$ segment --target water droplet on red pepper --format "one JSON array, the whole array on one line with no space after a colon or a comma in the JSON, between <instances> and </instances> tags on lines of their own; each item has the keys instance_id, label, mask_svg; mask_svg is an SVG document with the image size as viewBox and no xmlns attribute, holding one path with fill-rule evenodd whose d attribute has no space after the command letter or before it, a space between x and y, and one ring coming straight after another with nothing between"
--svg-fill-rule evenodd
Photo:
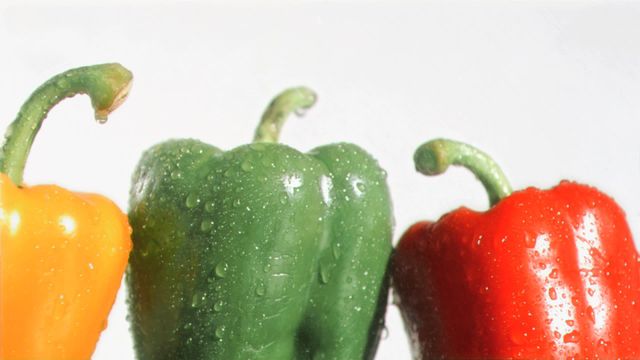
<instances>
[{"instance_id":1,"label":"water droplet on red pepper","mask_svg":"<svg viewBox=\"0 0 640 360\"><path fill-rule=\"evenodd\" d=\"M566 333L563 337L563 342L566 343L577 343L579 340L579 332L576 330L569 333Z\"/></svg>"}]
</instances>

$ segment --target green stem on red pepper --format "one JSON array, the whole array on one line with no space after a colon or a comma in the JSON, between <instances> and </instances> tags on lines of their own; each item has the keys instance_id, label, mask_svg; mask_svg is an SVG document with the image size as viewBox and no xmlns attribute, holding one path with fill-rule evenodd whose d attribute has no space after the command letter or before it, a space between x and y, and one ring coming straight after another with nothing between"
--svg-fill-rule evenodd
<instances>
[{"instance_id":1,"label":"green stem on red pepper","mask_svg":"<svg viewBox=\"0 0 640 360\"><path fill-rule=\"evenodd\" d=\"M512 189L505 175L500 168L487 154L472 146L464 143L446 139L437 139L428 142L420 146L416 151L414 155L414 161L416 170L426 175L437 175L445 172L450 165L455 165L462 166L470 170L483 184L488 194L491 206L495 205L503 198L511 194Z\"/></svg>"},{"instance_id":2,"label":"green stem on red pepper","mask_svg":"<svg viewBox=\"0 0 640 360\"><path fill-rule=\"evenodd\" d=\"M8 127L0 153L0 172L4 173L17 185L21 186L25 164L35 137L43 122L52 108L64 99L79 94L86 94L90 97L95 113L96 120L101 123L106 122L108 114L117 108L127 97L132 81L132 74L119 64L102 64L73 69L57 75L38 88L22 106L16 118Z\"/></svg>"},{"instance_id":3,"label":"green stem on red pepper","mask_svg":"<svg viewBox=\"0 0 640 360\"><path fill-rule=\"evenodd\" d=\"M293 112L300 114L300 113L314 105L317 98L316 94L308 88L304 87L299 87L287 89L274 98L265 111L262 116L261 122L256 130L253 142L264 142L277 143L282 126L287 117Z\"/></svg>"}]
</instances>

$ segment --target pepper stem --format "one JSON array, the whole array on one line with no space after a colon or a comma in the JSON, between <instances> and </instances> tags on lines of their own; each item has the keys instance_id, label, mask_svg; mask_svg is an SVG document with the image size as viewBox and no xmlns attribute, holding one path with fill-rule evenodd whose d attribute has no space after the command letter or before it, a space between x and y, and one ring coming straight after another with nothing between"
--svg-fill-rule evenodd
<instances>
[{"instance_id":1,"label":"pepper stem","mask_svg":"<svg viewBox=\"0 0 640 360\"><path fill-rule=\"evenodd\" d=\"M468 169L480 180L488 194L491 206L495 205L503 198L511 195L512 189L506 177L498 165L486 154L473 146L463 143L446 139L437 139L428 142L420 146L416 151L414 155L414 162L417 171L430 176L444 173L450 165L457 165L462 166Z\"/></svg>"},{"instance_id":2,"label":"pepper stem","mask_svg":"<svg viewBox=\"0 0 640 360\"><path fill-rule=\"evenodd\" d=\"M285 90L273 99L263 114L261 121L254 135L254 142L264 142L277 143L282 126L287 117L293 112L300 116L304 114L304 111L313 106L317 98L316 94L308 88L304 87L298 87Z\"/></svg>"},{"instance_id":3,"label":"pepper stem","mask_svg":"<svg viewBox=\"0 0 640 360\"><path fill-rule=\"evenodd\" d=\"M95 112L95 119L101 123L107 122L107 116L125 100L131 87L132 75L127 69L118 64L102 64L72 69L55 76L37 88L21 108L16 118L9 126L6 132L4 142L0 150L0 172L5 173L17 186L22 184L24 168L34 139L49 111L63 99L79 94L88 94Z\"/></svg>"}]
</instances>

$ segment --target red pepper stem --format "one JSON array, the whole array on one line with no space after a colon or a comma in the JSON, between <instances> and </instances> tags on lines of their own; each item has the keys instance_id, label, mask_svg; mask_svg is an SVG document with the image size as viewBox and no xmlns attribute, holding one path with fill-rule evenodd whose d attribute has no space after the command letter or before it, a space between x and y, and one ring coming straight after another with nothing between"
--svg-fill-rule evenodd
<instances>
[{"instance_id":1,"label":"red pepper stem","mask_svg":"<svg viewBox=\"0 0 640 360\"><path fill-rule=\"evenodd\" d=\"M108 114L117 108L127 97L132 81L132 74L125 68L118 64L102 64L72 69L55 76L36 89L26 102L22 106L16 118L9 126L6 132L4 142L0 150L0 172L5 173L17 186L22 184L24 168L35 137L50 110L62 100L77 94L88 94L95 112L95 119L101 123L106 122Z\"/></svg>"},{"instance_id":2,"label":"red pepper stem","mask_svg":"<svg viewBox=\"0 0 640 360\"><path fill-rule=\"evenodd\" d=\"M417 171L430 176L444 173L450 165L457 165L462 166L470 170L483 184L488 194L491 206L495 205L503 198L511 194L512 189L506 177L498 165L486 154L473 146L463 143L446 139L437 139L428 142L420 146L416 151L414 155L414 162Z\"/></svg>"},{"instance_id":3,"label":"red pepper stem","mask_svg":"<svg viewBox=\"0 0 640 360\"><path fill-rule=\"evenodd\" d=\"M287 117L293 112L300 116L302 116L306 110L313 106L317 98L316 94L311 90L305 87L289 88L274 98L265 111L262 116L261 122L256 130L253 142L264 142L277 143L281 130L283 124Z\"/></svg>"}]
</instances>

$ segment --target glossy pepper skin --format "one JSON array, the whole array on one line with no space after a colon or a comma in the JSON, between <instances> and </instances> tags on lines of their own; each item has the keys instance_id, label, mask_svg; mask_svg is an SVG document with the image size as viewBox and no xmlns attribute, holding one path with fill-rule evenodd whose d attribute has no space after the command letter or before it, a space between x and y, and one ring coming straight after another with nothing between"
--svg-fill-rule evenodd
<instances>
[{"instance_id":1,"label":"glossy pepper skin","mask_svg":"<svg viewBox=\"0 0 640 360\"><path fill-rule=\"evenodd\" d=\"M137 356L142 359L369 359L374 356L383 323L387 294L387 267L391 249L392 211L384 172L373 158L357 146L345 143L319 147L306 154L275 142L283 119L293 110L310 107L316 98L308 89L298 88L285 91L268 107L254 142L225 152L196 140L174 140L157 145L146 152L134 174L129 213L135 245L127 278L130 291L130 312Z\"/></svg>"},{"instance_id":2,"label":"glossy pepper skin","mask_svg":"<svg viewBox=\"0 0 640 360\"><path fill-rule=\"evenodd\" d=\"M423 222L413 225L402 237L396 249L392 269L393 283L408 332L411 336L415 358L538 358L551 359L640 358L640 269L638 255L622 209L609 197L592 187L564 181L548 191L530 188L508 195L508 190L494 197L496 203L487 212L478 212L463 208L448 213L435 223ZM430 152L441 158L442 151L435 149ZM479 174L486 187L491 181ZM445 169L431 172L422 167L424 173L439 173ZM436 140L428 148L439 148Z\"/></svg>"},{"instance_id":3,"label":"glossy pepper skin","mask_svg":"<svg viewBox=\"0 0 640 360\"><path fill-rule=\"evenodd\" d=\"M99 195L71 192L55 185L26 186L22 182L22 173L33 140L49 110L64 98L83 92L90 95L98 119L106 120L106 115L121 103L129 89L131 73L118 64L104 64L70 70L53 78L37 89L21 110L16 120L10 125L0 155L0 359L90 359L101 331L107 326L107 316L114 302L126 265L131 246L130 228L126 217L113 202Z\"/></svg>"}]
</instances>

